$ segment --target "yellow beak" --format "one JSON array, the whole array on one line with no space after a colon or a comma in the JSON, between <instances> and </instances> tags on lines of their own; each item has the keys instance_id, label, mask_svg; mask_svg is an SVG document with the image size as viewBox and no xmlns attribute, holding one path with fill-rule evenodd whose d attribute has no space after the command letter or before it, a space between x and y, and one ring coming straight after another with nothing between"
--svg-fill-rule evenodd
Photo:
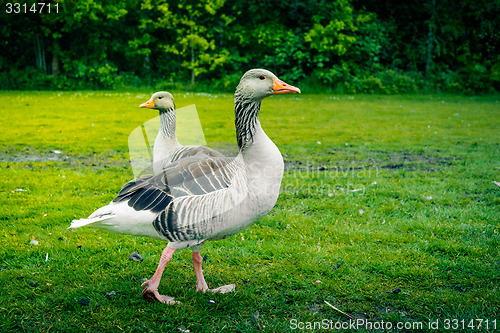
<instances>
[{"instance_id":1,"label":"yellow beak","mask_svg":"<svg viewBox=\"0 0 500 333\"><path fill-rule=\"evenodd\" d=\"M286 83L282 81L277 78L274 78L273 94L277 94L294 93L301 93L300 89L296 87L289 85Z\"/></svg>"},{"instance_id":2,"label":"yellow beak","mask_svg":"<svg viewBox=\"0 0 500 333\"><path fill-rule=\"evenodd\" d=\"M155 105L152 97L151 99L144 103L139 106L141 108L155 108Z\"/></svg>"}]
</instances>

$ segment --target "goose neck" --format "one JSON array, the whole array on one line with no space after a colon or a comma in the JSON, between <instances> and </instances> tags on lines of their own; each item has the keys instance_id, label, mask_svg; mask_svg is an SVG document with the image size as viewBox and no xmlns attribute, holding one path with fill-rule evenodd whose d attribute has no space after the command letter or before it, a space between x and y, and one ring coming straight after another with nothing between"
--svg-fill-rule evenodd
<instances>
[{"instance_id":1,"label":"goose neck","mask_svg":"<svg viewBox=\"0 0 500 333\"><path fill-rule=\"evenodd\" d=\"M160 124L159 135L160 135L165 138L171 139L175 139L176 137L176 113L175 109L169 109L167 110L160 110Z\"/></svg>"},{"instance_id":2,"label":"goose neck","mask_svg":"<svg viewBox=\"0 0 500 333\"><path fill-rule=\"evenodd\" d=\"M259 117L259 113L261 105L261 100L256 100L246 99L240 95L236 95L235 100L235 122L237 141L239 150L242 151L248 148L253 143L256 132L260 128Z\"/></svg>"}]
</instances>

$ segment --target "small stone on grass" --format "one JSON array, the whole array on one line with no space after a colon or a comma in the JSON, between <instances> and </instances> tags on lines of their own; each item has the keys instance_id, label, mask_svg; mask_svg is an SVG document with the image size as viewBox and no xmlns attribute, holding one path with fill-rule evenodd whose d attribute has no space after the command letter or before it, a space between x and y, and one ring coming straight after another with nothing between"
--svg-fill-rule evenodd
<instances>
[{"instance_id":1,"label":"small stone on grass","mask_svg":"<svg viewBox=\"0 0 500 333\"><path fill-rule=\"evenodd\" d=\"M143 257L137 252L135 251L131 253L129 257L129 260L134 261L141 261L142 263L143 259Z\"/></svg>"},{"instance_id":2,"label":"small stone on grass","mask_svg":"<svg viewBox=\"0 0 500 333\"><path fill-rule=\"evenodd\" d=\"M386 293L398 294L402 291L401 288L398 287L390 291L386 291Z\"/></svg>"},{"instance_id":3,"label":"small stone on grass","mask_svg":"<svg viewBox=\"0 0 500 333\"><path fill-rule=\"evenodd\" d=\"M89 306L90 302L90 300L86 298L82 298L84 299L80 299L80 301L79 301L82 306Z\"/></svg>"}]
</instances>

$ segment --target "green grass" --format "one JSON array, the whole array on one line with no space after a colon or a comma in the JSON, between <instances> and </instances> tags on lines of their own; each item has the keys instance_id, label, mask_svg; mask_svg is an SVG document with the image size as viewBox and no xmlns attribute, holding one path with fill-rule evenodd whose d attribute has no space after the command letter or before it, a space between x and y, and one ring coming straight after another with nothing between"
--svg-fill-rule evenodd
<instances>
[{"instance_id":1,"label":"green grass","mask_svg":"<svg viewBox=\"0 0 500 333\"><path fill-rule=\"evenodd\" d=\"M195 277L189 250L177 252L165 271L160 291L184 303L177 307L143 301L140 284L153 274L165 243L86 228L69 231L70 220L87 216L95 209L108 203L132 176L128 159L127 134L157 113L137 108L152 92L0 92L2 123L0 138L0 331L62 331L191 332L294 332L291 320L311 324L328 320L341 324L349 319L328 306L325 301L357 319L411 324L422 322L427 331L429 321L438 321L443 332L446 319L470 320L483 319L500 324L499 187L492 181L500 181L499 144L500 122L500 97L422 96L330 96L324 95L274 96L264 100L260 118L266 132L280 148L286 163L281 195L275 208L255 225L232 238L207 244L202 252L208 260L204 263L205 276L210 287L236 282L236 293L221 295L195 293ZM177 107L196 104L208 142L234 142L232 95L183 94L175 93ZM144 258L144 262L130 262L127 256L137 250ZM387 293L399 287L400 293ZM117 295L105 296L113 290Z\"/></svg>"}]
</instances>

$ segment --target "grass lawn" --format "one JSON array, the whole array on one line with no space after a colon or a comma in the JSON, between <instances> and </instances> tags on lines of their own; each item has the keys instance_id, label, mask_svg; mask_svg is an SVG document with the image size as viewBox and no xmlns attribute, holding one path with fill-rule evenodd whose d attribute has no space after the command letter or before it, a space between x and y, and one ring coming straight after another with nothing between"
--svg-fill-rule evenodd
<instances>
[{"instance_id":1,"label":"grass lawn","mask_svg":"<svg viewBox=\"0 0 500 333\"><path fill-rule=\"evenodd\" d=\"M137 108L148 99L152 91L126 92L4 92L0 93L1 124L0 153L0 332L20 331L187 332L290 332L345 328L351 317L371 331L428 331L436 327L443 331L479 331L492 331L500 325L500 188L493 181L500 181L500 96L472 97L441 95L379 96L288 95L270 97L263 102L260 119L264 129L282 151L286 167L281 194L274 210L250 228L228 239L207 244L203 251L205 276L210 287L236 283L236 292L224 295L195 293L195 277L189 250L177 252L166 268L159 291L184 303L172 306L145 301L141 296L141 283L153 275L165 243L86 228L67 230L72 219L85 217L114 198L123 184L132 178L127 142L130 132L145 121L157 116L157 112ZM195 104L208 142L235 142L232 95L183 94L173 93L178 107ZM132 251L140 252L145 261L129 261Z\"/></svg>"}]
</instances>

